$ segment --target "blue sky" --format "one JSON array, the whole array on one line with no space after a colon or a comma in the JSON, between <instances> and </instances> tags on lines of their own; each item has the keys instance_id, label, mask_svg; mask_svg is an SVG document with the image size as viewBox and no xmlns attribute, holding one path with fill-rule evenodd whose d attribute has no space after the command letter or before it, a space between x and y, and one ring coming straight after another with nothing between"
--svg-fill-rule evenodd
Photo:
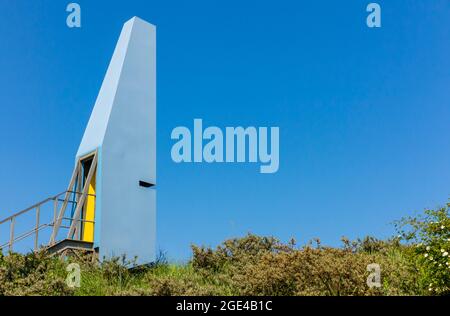
<instances>
[{"instance_id":1,"label":"blue sky","mask_svg":"<svg viewBox=\"0 0 450 316\"><path fill-rule=\"evenodd\" d=\"M369 234L384 238L393 234L392 221L426 208L446 204L450 191L450 9L450 3L445 0L421 1L378 1L382 9L382 28L370 29L365 25L367 1L102 1L78 1L82 10L82 28L70 29L65 25L67 1L41 0L2 0L0 4L0 166L0 218L65 189L71 174L75 155L123 23L136 14L157 26L158 196L158 245L172 260L184 260L190 256L189 244L215 245L227 238L253 233L276 236L285 241L294 236L302 243L317 236L328 245L338 245L342 235L352 238ZM280 126L280 170L274 174L260 174L258 164L174 164L170 155L172 129L183 124L192 128L193 118L202 118L204 126Z\"/></svg>"}]
</instances>

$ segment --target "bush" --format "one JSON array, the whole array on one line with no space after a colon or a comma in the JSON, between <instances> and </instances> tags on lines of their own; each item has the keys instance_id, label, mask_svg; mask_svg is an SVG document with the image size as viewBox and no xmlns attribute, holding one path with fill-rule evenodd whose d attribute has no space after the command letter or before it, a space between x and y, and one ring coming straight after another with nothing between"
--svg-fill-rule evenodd
<instances>
[{"instance_id":1,"label":"bush","mask_svg":"<svg viewBox=\"0 0 450 316\"><path fill-rule=\"evenodd\" d=\"M297 246L294 239L285 244L273 237L261 237L253 234L224 241L217 248L192 246L193 257L187 264L169 264L162 253L153 265L135 268L133 262L123 257L95 263L90 256L81 254L63 260L40 253L0 255L0 295L347 295L450 295L449 257L450 233L449 206L435 210L427 210L423 216L405 218L395 224L400 236L386 240L380 240L370 236L352 241L344 238L342 247L323 247L319 240L302 247ZM72 289L65 284L67 265L73 262L79 263L81 271L81 287ZM368 287L367 280L369 276L368 264L378 264L381 270L380 287Z\"/></svg>"},{"instance_id":2,"label":"bush","mask_svg":"<svg viewBox=\"0 0 450 316\"><path fill-rule=\"evenodd\" d=\"M194 269L208 278L216 278L228 279L229 285L240 295L408 295L422 293L415 266L411 264L408 255L408 246L400 246L398 240L382 241L369 237L353 242L344 239L344 246L340 248L322 247L319 240L316 247L309 245L299 249L295 248L295 240L287 244L281 244L276 238L259 237L255 235L249 235L240 239L233 239L225 242L216 249L192 247L194 255L192 262ZM383 283L380 288L369 288L366 282L369 275L366 267L372 263L380 264Z\"/></svg>"},{"instance_id":3,"label":"bush","mask_svg":"<svg viewBox=\"0 0 450 316\"><path fill-rule=\"evenodd\" d=\"M72 290L66 286L65 279L65 266L63 262L58 259L51 258L42 253L31 253L23 255L13 253L7 256L0 255L0 295L9 295L13 296L24 295L68 295L72 294Z\"/></svg>"},{"instance_id":4,"label":"bush","mask_svg":"<svg viewBox=\"0 0 450 316\"><path fill-rule=\"evenodd\" d=\"M425 214L413 217L406 217L396 223L397 229L403 239L410 244L415 245L415 258L417 265L421 267L424 275L424 282L427 283L430 294L446 295L450 294L450 220L449 211L450 203L447 206L436 210L425 210Z\"/></svg>"}]
</instances>

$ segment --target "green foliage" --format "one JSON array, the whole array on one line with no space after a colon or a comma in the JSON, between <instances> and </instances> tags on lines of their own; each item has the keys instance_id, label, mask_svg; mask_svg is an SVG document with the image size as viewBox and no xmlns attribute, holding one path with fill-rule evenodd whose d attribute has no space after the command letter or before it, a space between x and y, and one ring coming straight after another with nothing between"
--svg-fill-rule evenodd
<instances>
[{"instance_id":1,"label":"green foliage","mask_svg":"<svg viewBox=\"0 0 450 316\"><path fill-rule=\"evenodd\" d=\"M217 248L192 246L193 257L187 264L169 264L162 252L154 265L132 268L134 261L123 257L97 263L91 256L81 254L63 260L40 253L0 255L0 295L284 295L449 295L449 270L450 220L448 207L436 210L427 210L423 216L405 218L395 224L400 236L386 240L380 240L370 236L353 241L343 238L343 246L337 248L321 246L320 239L299 248L294 239L285 244L273 237L261 237L253 234L224 241ZM68 274L66 268L71 263L79 264L81 272L81 287L69 288L65 281ZM368 264L378 264L381 269L381 283L379 287L368 287L367 282L370 273L367 269Z\"/></svg>"},{"instance_id":2,"label":"green foliage","mask_svg":"<svg viewBox=\"0 0 450 316\"><path fill-rule=\"evenodd\" d=\"M9 295L13 296L26 295L68 295L72 294L72 290L67 287L65 283L65 264L61 261L57 259L49 257L42 253L33 253L22 255L13 253L7 256L0 254L0 295Z\"/></svg>"},{"instance_id":3,"label":"green foliage","mask_svg":"<svg viewBox=\"0 0 450 316\"><path fill-rule=\"evenodd\" d=\"M450 293L450 204L447 203L447 207L436 209L438 210L425 210L425 214L413 217L407 217L395 223L396 226L403 239L410 243L415 245L415 258L417 265L421 267L424 275L424 282L427 283L430 294L449 295Z\"/></svg>"},{"instance_id":4,"label":"green foliage","mask_svg":"<svg viewBox=\"0 0 450 316\"><path fill-rule=\"evenodd\" d=\"M344 241L344 248L321 247L320 241L316 241L317 246L308 245L301 248L295 248L295 240L285 245L273 238L260 237L253 235L249 235L243 238L226 241L216 249L193 247L194 256L192 260L192 265L197 272L210 279L216 279L227 280L228 286L234 289L234 293L240 295L406 295L422 293L417 278L416 269L405 257L408 247L403 247L396 241L383 242L370 237L350 243ZM369 288L366 283L368 275L367 264L377 263L382 267L383 283L381 288Z\"/></svg>"}]
</instances>

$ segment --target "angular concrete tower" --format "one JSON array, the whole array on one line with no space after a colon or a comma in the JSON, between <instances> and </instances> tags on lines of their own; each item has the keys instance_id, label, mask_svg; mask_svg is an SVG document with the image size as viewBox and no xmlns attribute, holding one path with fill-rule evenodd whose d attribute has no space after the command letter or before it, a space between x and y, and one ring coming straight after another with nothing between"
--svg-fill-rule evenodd
<instances>
[{"instance_id":1,"label":"angular concrete tower","mask_svg":"<svg viewBox=\"0 0 450 316\"><path fill-rule=\"evenodd\" d=\"M76 156L76 165L69 189L79 193L76 198L79 203L72 210L71 218L75 219L72 223L67 239L89 243L98 248L101 259L125 255L129 259L137 258L137 264L149 263L155 260L156 219L156 124L156 30L155 26L135 17L124 24L124 25ZM52 238L54 243L57 230Z\"/></svg>"}]
</instances>

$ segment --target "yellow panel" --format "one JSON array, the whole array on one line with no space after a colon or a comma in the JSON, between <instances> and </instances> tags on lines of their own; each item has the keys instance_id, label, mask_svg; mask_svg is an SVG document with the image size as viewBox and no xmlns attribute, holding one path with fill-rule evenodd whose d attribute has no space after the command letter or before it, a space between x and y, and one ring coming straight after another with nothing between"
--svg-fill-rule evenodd
<instances>
[{"instance_id":1,"label":"yellow panel","mask_svg":"<svg viewBox=\"0 0 450 316\"><path fill-rule=\"evenodd\" d=\"M93 222L83 222L83 236L82 241L93 242L94 240L94 225L93 221L95 220L95 196L91 196L95 194L96 178L94 173L93 177L89 186L88 193L87 200L85 206L85 210L84 214L85 214L84 220L91 221Z\"/></svg>"}]
</instances>

